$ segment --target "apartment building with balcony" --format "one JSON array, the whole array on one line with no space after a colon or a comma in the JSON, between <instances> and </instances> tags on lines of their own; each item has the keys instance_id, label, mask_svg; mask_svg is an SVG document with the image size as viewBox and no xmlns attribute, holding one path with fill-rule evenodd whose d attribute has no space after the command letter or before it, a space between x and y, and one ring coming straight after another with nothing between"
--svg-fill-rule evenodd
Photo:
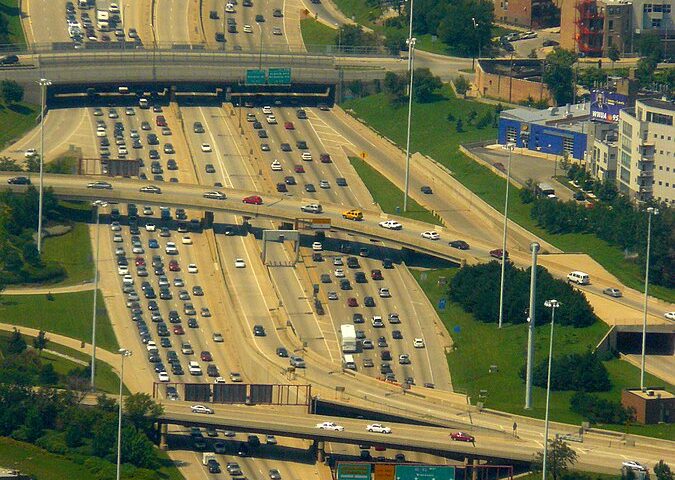
<instances>
[{"instance_id":1,"label":"apartment building with balcony","mask_svg":"<svg viewBox=\"0 0 675 480\"><path fill-rule=\"evenodd\" d=\"M672 205L675 201L675 111L675 102L651 98L636 100L634 107L622 110L619 117L616 177L618 190L639 202L654 200Z\"/></svg>"}]
</instances>

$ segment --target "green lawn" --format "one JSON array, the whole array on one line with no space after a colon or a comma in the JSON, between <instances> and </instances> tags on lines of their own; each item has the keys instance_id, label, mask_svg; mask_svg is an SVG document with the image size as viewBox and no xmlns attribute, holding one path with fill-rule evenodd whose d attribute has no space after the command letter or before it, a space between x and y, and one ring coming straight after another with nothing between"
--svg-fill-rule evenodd
<instances>
[{"instance_id":1,"label":"green lawn","mask_svg":"<svg viewBox=\"0 0 675 480\"><path fill-rule=\"evenodd\" d=\"M72 293L55 294L52 301L48 300L47 295L3 295L0 299L0 322L40 329L86 341L91 343L91 326L93 294L89 291ZM97 305L97 345L112 352L117 351L119 347L110 323L102 296L99 291Z\"/></svg>"},{"instance_id":2,"label":"green lawn","mask_svg":"<svg viewBox=\"0 0 675 480\"><path fill-rule=\"evenodd\" d=\"M379 7L372 7L366 4L365 0L333 0L338 9L347 17L364 26L372 27L375 20L379 18L382 13L382 9Z\"/></svg>"},{"instance_id":3,"label":"green lawn","mask_svg":"<svg viewBox=\"0 0 675 480\"><path fill-rule=\"evenodd\" d=\"M505 180L457 151L460 144L496 138L496 128L478 129L467 124L468 111L476 111L479 117L484 111L493 110L492 106L454 97L448 86L442 90L443 97L436 102L413 105L413 126L411 134L411 151L418 151L433 158L449 168L460 182L497 210L502 212L505 192ZM521 203L518 188L511 188L509 200L509 215L512 220L564 251L587 253L628 286L642 291L643 277L639 265L624 259L621 249L589 234L550 234L538 226L530 216L531 206ZM357 117L361 118L375 130L394 141L400 147L404 146L406 140L407 108L400 106L391 106L382 93L378 94L347 101L342 105L346 109L351 109ZM675 290L650 285L650 295L675 303ZM465 132L456 132L456 124L447 120L448 112L463 120Z\"/></svg>"},{"instance_id":4,"label":"green lawn","mask_svg":"<svg viewBox=\"0 0 675 480\"><path fill-rule=\"evenodd\" d=\"M20 19L20 12L18 6L18 0L0 0L0 13L4 13L7 17L9 21L9 39L11 43L18 45L25 45L25 39Z\"/></svg>"},{"instance_id":5,"label":"green lawn","mask_svg":"<svg viewBox=\"0 0 675 480\"><path fill-rule=\"evenodd\" d=\"M58 285L72 285L81 283L92 280L94 275L92 263L93 259L90 239L87 224L77 222L73 224L73 230L65 235L54 237L49 237L45 239L43 247L43 259L47 261L52 261L57 262L65 268L66 272L66 277L63 281L58 283Z\"/></svg>"},{"instance_id":6,"label":"green lawn","mask_svg":"<svg viewBox=\"0 0 675 480\"><path fill-rule=\"evenodd\" d=\"M533 388L533 410L524 410L524 383L518 375L521 367L525 362L527 339L527 325L506 325L500 331L495 325L476 321L474 317L452 302L448 302L445 311L437 311L453 339L455 351L447 356L454 388L459 392L469 394L474 404L478 401L483 401L486 407L538 418L544 418L545 388ZM594 347L609 328L601 321L589 327L578 329L572 327L556 326L554 340L554 351L556 355L584 351L589 347ZM601 397L619 401L622 388L639 386L639 370L626 362L615 359L604 363L609 371L613 387L611 391L597 393ZM449 280L457 272L456 268L424 272L414 271L414 275L433 305L437 306L440 298L447 296L443 287L438 287L438 277L443 276ZM551 392L550 419L579 425L584 419L567 409L573 392ZM675 440L675 430L669 425L651 425L647 426L631 426L628 432ZM547 357L550 327L538 327L535 336L535 363ZM664 382L647 374L647 384L664 386ZM626 427L619 425L599 425L603 428L624 431ZM489 373L491 365L497 365L498 372ZM482 389L487 392L484 398L479 398ZM672 392L674 386L666 385Z\"/></svg>"},{"instance_id":7,"label":"green lawn","mask_svg":"<svg viewBox=\"0 0 675 480\"><path fill-rule=\"evenodd\" d=\"M6 468L13 468L30 475L37 480L59 480L77 478L87 479L93 478L94 473L82 465L63 456L50 453L29 443L21 442L5 437L0 437L0 465ZM160 478L167 480L184 480L183 476L164 452L157 450L157 454L162 464L158 472ZM133 480L134 476L122 475L125 480Z\"/></svg>"},{"instance_id":8,"label":"green lawn","mask_svg":"<svg viewBox=\"0 0 675 480\"><path fill-rule=\"evenodd\" d=\"M2 127L0 130L0 148L3 148L13 141L22 137L25 133L36 125L36 117L38 114L38 108L34 105L23 103L11 106L0 104L0 124Z\"/></svg>"},{"instance_id":9,"label":"green lawn","mask_svg":"<svg viewBox=\"0 0 675 480\"><path fill-rule=\"evenodd\" d=\"M337 36L337 30L331 28L311 18L301 19L301 31L304 43L307 46L322 45L335 45Z\"/></svg>"},{"instance_id":10,"label":"green lawn","mask_svg":"<svg viewBox=\"0 0 675 480\"><path fill-rule=\"evenodd\" d=\"M402 212L403 200L403 192L385 177L363 160L357 157L349 157L350 162L355 169L377 203L384 212L438 225L442 225L440 221L431 212L427 210L412 199L408 198L408 212Z\"/></svg>"}]
</instances>

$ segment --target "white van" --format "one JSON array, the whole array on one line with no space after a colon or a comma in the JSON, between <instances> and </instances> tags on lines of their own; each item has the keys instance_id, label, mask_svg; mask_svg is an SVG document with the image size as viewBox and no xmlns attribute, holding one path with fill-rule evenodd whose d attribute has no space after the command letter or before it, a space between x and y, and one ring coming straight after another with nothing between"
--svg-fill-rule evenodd
<instances>
[{"instance_id":1,"label":"white van","mask_svg":"<svg viewBox=\"0 0 675 480\"><path fill-rule=\"evenodd\" d=\"M126 86L119 86L118 89L118 93L123 94L129 94L129 88Z\"/></svg>"},{"instance_id":2,"label":"white van","mask_svg":"<svg viewBox=\"0 0 675 480\"><path fill-rule=\"evenodd\" d=\"M108 32L110 28L109 25L110 24L106 21L101 21L97 22L97 30L99 30L101 32Z\"/></svg>"},{"instance_id":3,"label":"white van","mask_svg":"<svg viewBox=\"0 0 675 480\"><path fill-rule=\"evenodd\" d=\"M188 366L189 370L190 375L202 375L202 370L198 362L194 361L190 361Z\"/></svg>"},{"instance_id":4,"label":"white van","mask_svg":"<svg viewBox=\"0 0 675 480\"><path fill-rule=\"evenodd\" d=\"M590 276L584 272L578 271L573 271L568 274L567 277L568 282L572 282L581 285L585 285L590 284Z\"/></svg>"},{"instance_id":5,"label":"white van","mask_svg":"<svg viewBox=\"0 0 675 480\"><path fill-rule=\"evenodd\" d=\"M343 356L343 367L347 369L354 370L356 370L356 364L353 355L348 354Z\"/></svg>"},{"instance_id":6,"label":"white van","mask_svg":"<svg viewBox=\"0 0 675 480\"><path fill-rule=\"evenodd\" d=\"M108 22L110 19L110 15L108 11L104 10L98 10L97 13L97 21L102 22Z\"/></svg>"},{"instance_id":7,"label":"white van","mask_svg":"<svg viewBox=\"0 0 675 480\"><path fill-rule=\"evenodd\" d=\"M233 4L228 2L225 7L225 11L228 13L235 13L234 6Z\"/></svg>"},{"instance_id":8,"label":"white van","mask_svg":"<svg viewBox=\"0 0 675 480\"><path fill-rule=\"evenodd\" d=\"M148 109L150 105L148 99L144 98L140 98L139 101L139 107L142 109Z\"/></svg>"}]
</instances>

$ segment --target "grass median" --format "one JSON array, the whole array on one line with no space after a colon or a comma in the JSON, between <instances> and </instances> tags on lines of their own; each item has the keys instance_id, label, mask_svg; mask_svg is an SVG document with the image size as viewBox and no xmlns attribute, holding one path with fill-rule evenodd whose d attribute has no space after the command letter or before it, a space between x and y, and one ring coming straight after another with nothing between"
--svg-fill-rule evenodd
<instances>
[{"instance_id":1,"label":"grass median","mask_svg":"<svg viewBox=\"0 0 675 480\"><path fill-rule=\"evenodd\" d=\"M0 299L0 322L12 324L18 327L23 326L47 331L91 343L93 296L91 291L79 292L48 295L3 295ZM119 347L109 319L103 298L99 290L97 304L97 346L115 353Z\"/></svg>"},{"instance_id":2,"label":"grass median","mask_svg":"<svg viewBox=\"0 0 675 480\"><path fill-rule=\"evenodd\" d=\"M496 128L478 129L467 122L471 111L475 112L476 119L488 111L494 112L494 107L474 101L457 98L446 85L436 101L424 104L413 103L413 119L411 133L411 152L418 151L433 158L451 170L454 177L490 205L499 211L503 211L506 181L459 152L458 145L496 138ZM612 274L628 287L643 291L643 276L640 266L626 259L621 249L591 234L551 234L537 225L530 215L532 205L525 204L520 200L518 188L511 188L509 199L509 217L518 224L566 252L582 252L590 255ZM403 106L392 106L382 93L345 102L343 106L378 132L392 140L401 148L406 141L407 109ZM675 290L663 287L650 285L650 295L675 303ZM463 127L459 133L456 127L458 119L462 119Z\"/></svg>"},{"instance_id":3,"label":"grass median","mask_svg":"<svg viewBox=\"0 0 675 480\"><path fill-rule=\"evenodd\" d=\"M357 23L369 27L373 27L374 22L381 16L383 12L381 7L368 5L364 0L333 0L337 8L348 18L352 19Z\"/></svg>"},{"instance_id":4,"label":"grass median","mask_svg":"<svg viewBox=\"0 0 675 480\"><path fill-rule=\"evenodd\" d=\"M363 160L357 157L349 157L350 162L368 189L374 199L385 213L398 215L416 220L427 222L432 224L441 225L441 222L431 212L420 205L414 199L409 199L408 209L407 213L402 211L402 202L403 192L385 177Z\"/></svg>"},{"instance_id":5,"label":"grass median","mask_svg":"<svg viewBox=\"0 0 675 480\"><path fill-rule=\"evenodd\" d=\"M55 285L63 286L79 284L93 280L93 259L88 227L86 223L74 222L72 230L64 235L56 237L47 237L44 242L43 249L43 260L56 262L62 265L66 271L66 278L62 281Z\"/></svg>"},{"instance_id":6,"label":"grass median","mask_svg":"<svg viewBox=\"0 0 675 480\"><path fill-rule=\"evenodd\" d=\"M5 148L11 143L17 140L36 125L36 118L38 114L38 108L33 105L25 103L19 103L21 104L9 105L0 104L0 123L3 127L0 130L0 148Z\"/></svg>"},{"instance_id":7,"label":"grass median","mask_svg":"<svg viewBox=\"0 0 675 480\"><path fill-rule=\"evenodd\" d=\"M335 45L338 31L313 19L308 18L306 19L302 19L300 23L303 40L306 47L312 46Z\"/></svg>"},{"instance_id":8,"label":"grass median","mask_svg":"<svg viewBox=\"0 0 675 480\"><path fill-rule=\"evenodd\" d=\"M24 46L26 42L24 35L20 17L21 13L19 7L19 0L0 0L0 13L4 14L8 21L8 37L9 43L19 46Z\"/></svg>"},{"instance_id":9,"label":"grass median","mask_svg":"<svg viewBox=\"0 0 675 480\"><path fill-rule=\"evenodd\" d=\"M453 338L454 351L447 356L448 364L456 391L470 395L474 404L478 401L484 402L485 407L537 418L545 418L545 388L533 387L532 404L532 410L524 410L524 383L519 376L519 371L525 362L527 339L527 325L506 325L498 330L496 324L481 323L455 303L448 301L443 311L438 310L439 299L447 296L445 287L439 286L438 277L445 277L448 282L458 270L452 269L422 272L414 270L413 274L436 310ZM589 348L594 348L607 331L608 326L601 321L589 327L579 328L556 326L554 336L554 356L572 353L582 353ZM613 385L610 391L596 393L599 397L616 401L620 399L622 389L639 385L639 370L623 360L614 359L604 362ZM569 410L569 401L574 391L551 392L550 407L550 420L580 425L584 418ZM602 428L674 440L675 432L670 425L597 425ZM548 357L550 327L546 325L535 329L535 364ZM645 382L650 385L665 385L671 392L675 391L672 386L648 374Z\"/></svg>"}]
</instances>

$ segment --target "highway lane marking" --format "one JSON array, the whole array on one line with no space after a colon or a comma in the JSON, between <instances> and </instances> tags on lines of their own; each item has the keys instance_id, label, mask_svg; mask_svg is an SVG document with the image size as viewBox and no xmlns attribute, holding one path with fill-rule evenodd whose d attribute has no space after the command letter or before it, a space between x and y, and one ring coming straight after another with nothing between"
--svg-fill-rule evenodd
<instances>
[{"instance_id":1,"label":"highway lane marking","mask_svg":"<svg viewBox=\"0 0 675 480\"><path fill-rule=\"evenodd\" d=\"M220 165L222 173L225 177L224 179L229 186L229 188L234 188L233 183L225 166L223 162L222 156L220 152L220 149L212 132L213 129L209 128L208 131L213 147L214 152L212 152L216 154L217 163ZM204 124L208 125L205 114L204 115L203 107L197 107Z\"/></svg>"}]
</instances>

